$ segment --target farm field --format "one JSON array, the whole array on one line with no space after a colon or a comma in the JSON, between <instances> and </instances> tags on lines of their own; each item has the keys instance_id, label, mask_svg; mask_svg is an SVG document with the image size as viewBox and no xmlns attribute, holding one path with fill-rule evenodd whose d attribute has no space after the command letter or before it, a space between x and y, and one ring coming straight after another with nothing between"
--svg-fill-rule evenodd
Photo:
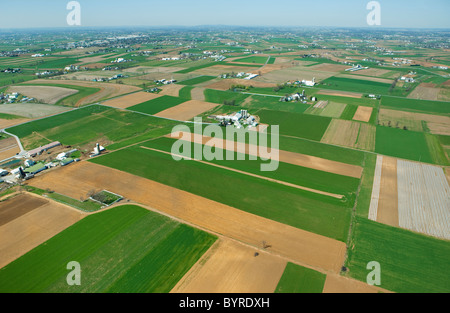
<instances>
[{"instance_id":1,"label":"farm field","mask_svg":"<svg viewBox=\"0 0 450 313\"><path fill-rule=\"evenodd\" d=\"M103 188L114 192L120 190L121 195L136 202L149 206L159 211L227 237L241 241L254 247L262 247L262 241L269 243L271 252L294 259L301 263L337 273L344 259L345 246L343 242L322 236L240 210L148 179L114 169L88 162L81 162L72 166L59 169L30 181L33 186L43 189L52 188L56 192L70 196L76 199L86 194L89 190ZM82 179L83 184L74 184ZM56 180L62 183L55 184Z\"/></svg>"},{"instance_id":2,"label":"farm field","mask_svg":"<svg viewBox=\"0 0 450 313\"><path fill-rule=\"evenodd\" d=\"M450 246L447 241L437 239L402 229L374 222L364 218L356 217L349 253L346 266L349 270L347 276L366 282L367 271L366 267L369 262L376 260L381 266L382 276L381 287L398 293L421 293L448 292L450 287L446 279L450 275L447 261L450 255Z\"/></svg>"},{"instance_id":3,"label":"farm field","mask_svg":"<svg viewBox=\"0 0 450 313\"><path fill-rule=\"evenodd\" d=\"M301 27L302 18L289 22L300 26L238 26L209 24L208 20L233 8L212 11L215 5L208 5L197 21L200 26L72 27L70 31L48 27L0 31L0 267L0 293L170 293L169 299L207 293L239 294L244 293L274 294L345 293L445 293L450 291L450 214L450 65L448 29L394 28ZM289 24L287 14L276 14L275 7L261 5L251 12L265 22ZM175 12L142 2L136 17L158 11L160 21L180 20ZM66 280L70 260L81 263L82 285L70 286ZM381 266L381 284L369 285L370 263L376 260ZM20 11L8 12L13 3L3 10L7 18L18 14L42 20L41 7L31 14ZM413 3L395 14L397 22L411 18L406 12L421 12ZM310 15L311 4L292 3L289 11ZM185 3L174 6L191 19L196 7ZM31 150L56 141L61 144L30 157ZM445 10L434 10L435 23L444 21ZM122 21L109 10L108 17L114 24ZM333 8L325 5L316 18L323 21L323 12ZM82 16L91 17L89 5L83 7ZM271 301L272 310L285 311ZM243 5L233 13L243 15ZM169 301L169 305L182 306L178 301ZM244 80L242 73L256 75ZM20 17L9 22L21 23ZM97 143L103 148L96 154Z\"/></svg>"},{"instance_id":4,"label":"farm field","mask_svg":"<svg viewBox=\"0 0 450 313\"><path fill-rule=\"evenodd\" d=\"M49 104L56 104L60 100L67 97L72 95L78 92L77 90L67 88L47 86L13 86L8 89L8 92L16 92L24 95L30 98L35 98L39 102Z\"/></svg>"},{"instance_id":5,"label":"farm field","mask_svg":"<svg viewBox=\"0 0 450 313\"><path fill-rule=\"evenodd\" d=\"M55 202L36 196L28 194L21 194L1 202L0 203L0 248L2 252L0 255L0 269L56 235L61 231L75 223L86 216L83 213ZM3 277L0 280L2 283L0 288L6 288L5 284L9 281Z\"/></svg>"},{"instance_id":6,"label":"farm field","mask_svg":"<svg viewBox=\"0 0 450 313\"><path fill-rule=\"evenodd\" d=\"M181 121L189 121L195 117L200 115L205 112L212 110L218 106L217 104L196 100L190 100L177 105L161 111L154 115L160 117L168 118Z\"/></svg>"},{"instance_id":7,"label":"farm field","mask_svg":"<svg viewBox=\"0 0 450 313\"><path fill-rule=\"evenodd\" d=\"M340 120L333 119L326 131L321 140L322 143L337 145L369 151L373 151L375 147L375 126L352 121Z\"/></svg>"},{"instance_id":8,"label":"farm field","mask_svg":"<svg viewBox=\"0 0 450 313\"><path fill-rule=\"evenodd\" d=\"M320 141L332 119L327 117L303 114L295 113L288 113L271 110L261 110L257 112L263 122L272 125L280 125L280 134L290 136Z\"/></svg>"},{"instance_id":9,"label":"farm field","mask_svg":"<svg viewBox=\"0 0 450 313\"><path fill-rule=\"evenodd\" d=\"M157 98L161 96L160 95L151 93L141 92L131 94L127 95L113 99L102 102L103 105L123 109L143 103Z\"/></svg>"},{"instance_id":10,"label":"farm field","mask_svg":"<svg viewBox=\"0 0 450 313\"><path fill-rule=\"evenodd\" d=\"M71 110L71 108L57 105L53 105L36 103L15 103L11 104L0 104L0 114L4 114L15 115L24 118L32 119L39 118L60 113L66 112Z\"/></svg>"},{"instance_id":11,"label":"farm field","mask_svg":"<svg viewBox=\"0 0 450 313\"><path fill-rule=\"evenodd\" d=\"M148 101L129 107L127 108L130 110L148 114L154 115L160 112L179 105L185 101L185 99L180 98L172 96L165 95Z\"/></svg>"},{"instance_id":12,"label":"farm field","mask_svg":"<svg viewBox=\"0 0 450 313\"><path fill-rule=\"evenodd\" d=\"M435 163L431 156L424 133L380 126L376 126L376 137L375 152L382 154L405 159L430 163Z\"/></svg>"},{"instance_id":13,"label":"farm field","mask_svg":"<svg viewBox=\"0 0 450 313\"><path fill-rule=\"evenodd\" d=\"M16 127L8 128L8 131L20 137L25 148L35 148L41 145L49 143L53 141L59 141L63 144L68 145L75 145L85 152L89 152L98 140L105 146L110 144L117 143L130 139L134 139L138 140L140 135L148 137L154 132L158 132L173 123L169 121L160 119L153 117L131 112L126 112L99 105L92 105L55 116L30 122ZM168 129L163 131L169 133Z\"/></svg>"},{"instance_id":14,"label":"farm field","mask_svg":"<svg viewBox=\"0 0 450 313\"><path fill-rule=\"evenodd\" d=\"M137 206L126 205L117 207L88 216L38 247L0 270L1 291L53 292L169 292L178 281L216 239L214 236L177 222ZM71 286L66 283L66 274L65 266L69 260L78 260L83 266L84 283L78 286ZM143 237L142 229L146 230ZM115 257L111 258L112 253Z\"/></svg>"}]
</instances>

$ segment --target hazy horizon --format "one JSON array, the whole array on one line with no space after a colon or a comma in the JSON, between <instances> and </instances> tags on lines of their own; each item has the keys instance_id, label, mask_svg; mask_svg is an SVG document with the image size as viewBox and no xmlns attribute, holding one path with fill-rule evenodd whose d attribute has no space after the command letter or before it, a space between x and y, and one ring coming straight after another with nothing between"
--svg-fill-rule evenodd
<instances>
[{"instance_id":1,"label":"hazy horizon","mask_svg":"<svg viewBox=\"0 0 450 313\"><path fill-rule=\"evenodd\" d=\"M401 0L391 1L379 0L381 7L381 26L371 26L367 25L367 15L371 12L367 8L368 0L318 0L313 2L299 1L282 4L266 0L249 0L245 1L229 0L222 3L203 0L173 0L169 2L147 0L134 0L126 1L78 0L81 6L81 26L71 26L67 25L67 16L71 11L66 9L69 1L55 0L17 0L8 2L2 10L2 18L0 22L0 29L66 28L115 27L188 27L223 26L250 27L322 27L345 28L362 28L366 27L387 29L391 28L402 29L450 29L450 20L447 15L450 10L450 1L446 0L413 1Z\"/></svg>"}]
</instances>

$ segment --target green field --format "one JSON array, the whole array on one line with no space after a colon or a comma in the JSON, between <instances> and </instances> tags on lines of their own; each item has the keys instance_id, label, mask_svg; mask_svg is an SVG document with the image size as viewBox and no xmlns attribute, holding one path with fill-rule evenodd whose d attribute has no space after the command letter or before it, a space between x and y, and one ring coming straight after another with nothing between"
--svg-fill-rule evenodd
<instances>
[{"instance_id":1,"label":"green field","mask_svg":"<svg viewBox=\"0 0 450 313\"><path fill-rule=\"evenodd\" d=\"M450 109L449 102L440 101L422 100L402 98L395 97L384 96L381 100L382 107L393 109L409 111L415 112L434 113L441 113L450 114Z\"/></svg>"},{"instance_id":2,"label":"green field","mask_svg":"<svg viewBox=\"0 0 450 313\"><path fill-rule=\"evenodd\" d=\"M193 86L186 86L179 90L179 97L187 100L191 100L192 99L191 94L192 89L196 88Z\"/></svg>"},{"instance_id":3,"label":"green field","mask_svg":"<svg viewBox=\"0 0 450 313\"><path fill-rule=\"evenodd\" d=\"M26 148L34 148L52 141L59 141L65 145L81 145L92 142L102 137L107 137L111 142L118 143L129 139L133 143L140 139L140 135L144 137L141 141L152 138L152 133L157 132L159 136L170 132L169 126L175 124L173 122L153 117L131 112L126 112L98 105L92 105L83 108L70 111L56 116L50 117L9 128L8 131L20 137ZM163 134L159 134L162 129Z\"/></svg>"},{"instance_id":4,"label":"green field","mask_svg":"<svg viewBox=\"0 0 450 313\"><path fill-rule=\"evenodd\" d=\"M171 186L248 212L299 228L342 241L347 239L351 204L345 201L283 185L277 183L197 162L188 160L174 161L171 155L141 148L135 146L121 150L90 160L92 162L121 170ZM245 186L245 193L242 192L242 186ZM208 184L203 183L208 177Z\"/></svg>"},{"instance_id":5,"label":"green field","mask_svg":"<svg viewBox=\"0 0 450 313\"><path fill-rule=\"evenodd\" d=\"M251 100L241 106L248 109L251 114L252 114L258 110L262 109L266 109L280 111L296 113L302 113L306 111L310 106L306 104L299 102L280 102L280 98L271 96L251 95Z\"/></svg>"},{"instance_id":6,"label":"green field","mask_svg":"<svg viewBox=\"0 0 450 313\"><path fill-rule=\"evenodd\" d=\"M185 85L190 86L206 82L216 78L215 76L208 76L204 75L206 76L201 76L186 80L179 82L180 85Z\"/></svg>"},{"instance_id":7,"label":"green field","mask_svg":"<svg viewBox=\"0 0 450 313\"><path fill-rule=\"evenodd\" d=\"M152 115L158 113L167 109L178 105L186 101L186 99L167 95L163 95L163 96L150 100L140 104L138 104L128 108L130 110L144 113Z\"/></svg>"},{"instance_id":8,"label":"green field","mask_svg":"<svg viewBox=\"0 0 450 313\"><path fill-rule=\"evenodd\" d=\"M275 60L275 58L271 57L270 58L266 56L251 56L243 58L234 60L233 62L238 63L248 63L265 64L269 58L269 60L268 64L273 64Z\"/></svg>"},{"instance_id":9,"label":"green field","mask_svg":"<svg viewBox=\"0 0 450 313\"><path fill-rule=\"evenodd\" d=\"M204 93L205 97L205 101L214 103L223 104L225 100L230 101L234 100L236 105L241 105L249 95L234 92L230 91L225 91L210 89L205 89Z\"/></svg>"},{"instance_id":10,"label":"green field","mask_svg":"<svg viewBox=\"0 0 450 313\"><path fill-rule=\"evenodd\" d=\"M269 110L261 110L257 112L263 124L276 125L280 125L280 134L313 140L320 141L328 126L332 119L328 117L296 113L291 113Z\"/></svg>"},{"instance_id":11,"label":"green field","mask_svg":"<svg viewBox=\"0 0 450 313\"><path fill-rule=\"evenodd\" d=\"M275 293L322 293L326 278L326 275L321 273L298 265L288 262L288 263L278 284L275 290Z\"/></svg>"},{"instance_id":12,"label":"green field","mask_svg":"<svg viewBox=\"0 0 450 313\"><path fill-rule=\"evenodd\" d=\"M322 81L320 87L336 90L356 92L374 94L379 94L384 95L388 94L391 84L369 81L365 80L361 80L346 78L336 77L332 77Z\"/></svg>"},{"instance_id":13,"label":"green field","mask_svg":"<svg viewBox=\"0 0 450 313\"><path fill-rule=\"evenodd\" d=\"M450 293L450 268L447 263L450 258L450 242L437 239L420 234L374 222L358 216L353 224L352 240L346 265L349 270L348 275L354 278L365 282L367 276L371 270L366 269L367 264L372 261L379 262L381 271L381 288L403 293Z\"/></svg>"},{"instance_id":14,"label":"green field","mask_svg":"<svg viewBox=\"0 0 450 313\"><path fill-rule=\"evenodd\" d=\"M359 184L359 179L354 178L321 171L286 163L280 162L276 171L270 172L262 172L259 167L263 161L260 159L256 160L249 160L249 156L235 153L235 160L226 160L226 151L218 148L212 150L218 158L214 160L208 160L208 162L233 169L290 183L301 186L323 191L344 195L350 201L354 198ZM172 147L176 140L171 138L159 138L145 143L144 146L156 149L163 151L170 152ZM205 145L190 143L192 153L196 149L204 149Z\"/></svg>"},{"instance_id":15,"label":"green field","mask_svg":"<svg viewBox=\"0 0 450 313\"><path fill-rule=\"evenodd\" d=\"M435 163L435 162L430 153L427 141L424 133L404 130L400 129L380 126L376 126L376 138L375 153L381 154L400 158L428 163Z\"/></svg>"},{"instance_id":16,"label":"green field","mask_svg":"<svg viewBox=\"0 0 450 313\"><path fill-rule=\"evenodd\" d=\"M216 237L137 206L125 205L88 216L6 266L0 270L0 292L9 293L82 293L108 292L117 293L168 293L191 267L215 241ZM67 285L66 278L70 271L65 268L70 261L79 262L81 269L81 285Z\"/></svg>"}]
</instances>

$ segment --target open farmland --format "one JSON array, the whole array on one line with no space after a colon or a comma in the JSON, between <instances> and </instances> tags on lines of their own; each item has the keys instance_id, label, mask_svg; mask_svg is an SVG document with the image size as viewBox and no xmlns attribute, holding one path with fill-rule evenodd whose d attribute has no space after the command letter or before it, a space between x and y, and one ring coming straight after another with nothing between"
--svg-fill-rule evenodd
<instances>
[{"instance_id":1,"label":"open farmland","mask_svg":"<svg viewBox=\"0 0 450 313\"><path fill-rule=\"evenodd\" d=\"M373 151L375 147L375 126L352 121L341 120L333 119L324 135L321 140L322 143L337 145L364 150Z\"/></svg>"},{"instance_id":2,"label":"open farmland","mask_svg":"<svg viewBox=\"0 0 450 313\"><path fill-rule=\"evenodd\" d=\"M159 97L160 97L160 95L151 93L141 92L131 94L127 95L106 101L101 104L121 109L122 109L137 105L141 103L155 99Z\"/></svg>"},{"instance_id":3,"label":"open farmland","mask_svg":"<svg viewBox=\"0 0 450 313\"><path fill-rule=\"evenodd\" d=\"M332 119L327 117L295 113L291 113L269 110L259 110L257 113L263 122L271 125L280 125L280 134L285 135L320 141Z\"/></svg>"},{"instance_id":4,"label":"open farmland","mask_svg":"<svg viewBox=\"0 0 450 313\"><path fill-rule=\"evenodd\" d=\"M155 132L160 135L170 132L170 129L164 129L172 124L172 122L137 113L122 111L100 105L94 105L60 114L60 115L34 121L14 127L8 129L8 131L20 137L25 148L35 148L41 145L49 143L53 141L59 141L65 145L75 145L85 152L90 152L94 144L99 141L104 145L122 142L129 139L143 141L152 137ZM162 134L158 133L163 130Z\"/></svg>"},{"instance_id":5,"label":"open farmland","mask_svg":"<svg viewBox=\"0 0 450 313\"><path fill-rule=\"evenodd\" d=\"M84 217L84 214L64 205L34 195L26 194L20 194L1 202L0 203L0 249L2 252L0 255L0 268L1 268L43 243ZM2 283L0 288L5 288L7 281L2 275L0 269L0 280Z\"/></svg>"},{"instance_id":6,"label":"open farmland","mask_svg":"<svg viewBox=\"0 0 450 313\"><path fill-rule=\"evenodd\" d=\"M35 98L39 102L50 104L56 104L60 100L74 94L78 92L77 90L66 88L47 86L13 86L8 89L8 92L16 92L24 95L30 98Z\"/></svg>"},{"instance_id":7,"label":"open farmland","mask_svg":"<svg viewBox=\"0 0 450 313\"><path fill-rule=\"evenodd\" d=\"M450 256L450 246L447 241L441 240L406 230L374 222L364 218L357 217L354 223L354 229L346 263L348 270L348 276L365 282L368 274L367 263L376 260L381 266L382 275L380 287L396 292L403 293L419 292L420 293L449 292L450 288L447 278L450 274L448 264L448 260Z\"/></svg>"},{"instance_id":8,"label":"open farmland","mask_svg":"<svg viewBox=\"0 0 450 313\"><path fill-rule=\"evenodd\" d=\"M88 216L22 257L0 270L1 291L58 292L169 292L177 282L207 249L215 241L215 237L152 212L140 207L127 205L116 207L109 210ZM66 264L75 259L83 265L84 283L78 286L71 286L66 283Z\"/></svg>"},{"instance_id":9,"label":"open farmland","mask_svg":"<svg viewBox=\"0 0 450 313\"><path fill-rule=\"evenodd\" d=\"M126 198L148 206L197 226L245 243L255 247L262 247L262 240L271 244L270 251L309 265L337 273L344 259L345 246L343 242L303 230L234 208L222 203L214 201L155 181L114 169L88 162L81 162L72 166L59 169L30 181L31 185L44 189L49 187L58 192L72 197L76 199L85 194L90 190L100 188L112 191L119 191ZM323 224L327 216L317 219L318 224ZM345 214L340 206L335 213ZM142 168L143 163L139 162L133 165ZM313 211L319 214L317 204ZM261 207L255 213L262 214ZM192 171L190 180L195 180ZM286 204L295 203L288 199ZM146 154L152 151L142 149ZM83 180L83 184L75 183ZM336 227L335 219L332 226ZM208 186L203 184L202 188ZM132 157L132 153L127 156Z\"/></svg>"},{"instance_id":10,"label":"open farmland","mask_svg":"<svg viewBox=\"0 0 450 313\"><path fill-rule=\"evenodd\" d=\"M61 87L79 87L79 89L83 90L83 97L77 94L73 96L78 96L74 101L74 99L68 104L77 107L114 97L141 90L140 88L134 86L130 86L121 84L114 84L95 82L82 81L70 80L50 80L38 79L28 83L43 85L47 85L50 84L54 86Z\"/></svg>"},{"instance_id":11,"label":"open farmland","mask_svg":"<svg viewBox=\"0 0 450 313\"><path fill-rule=\"evenodd\" d=\"M449 30L441 29L406 29L314 27L215 26L177 27L158 25L154 27L74 27L69 31L56 28L0 32L0 131L0 211L0 293L171 293L168 298L196 299L189 294L225 293L301 294L306 293L444 293L450 291L450 215L450 81ZM170 3L165 11L141 0L138 15L158 12L158 19L170 20ZM70 260L81 263L81 285L70 286L67 280ZM380 262L382 284L371 286L367 280L371 261ZM287 14L275 14L275 7L260 5L254 13L286 23ZM25 152L58 140L60 144L31 157ZM311 14L306 3L291 2L289 11ZM202 19L226 12L207 5ZM395 14L398 19L408 11L422 12L411 4ZM271 300L270 306L273 311L288 311ZM185 2L185 15L199 8ZM7 12L13 4L6 6L5 17L26 11ZM170 306L183 307L182 301L168 301ZM83 6L83 16L93 15L88 6ZM333 7L324 5L316 20L323 21L322 11ZM20 165L26 173L41 172L21 178ZM251 79L242 79L242 73L255 74ZM109 12L107 16L118 23L122 21ZM96 143L105 148L95 154ZM43 19L40 9L32 16ZM443 17L445 10L434 10ZM103 205L121 198L110 206Z\"/></svg>"}]
</instances>

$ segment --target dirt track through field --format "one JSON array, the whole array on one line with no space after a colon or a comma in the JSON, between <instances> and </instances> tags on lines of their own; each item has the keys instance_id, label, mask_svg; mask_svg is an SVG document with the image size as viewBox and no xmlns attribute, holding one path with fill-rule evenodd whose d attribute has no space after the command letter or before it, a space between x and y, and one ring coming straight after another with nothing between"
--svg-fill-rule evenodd
<instances>
[{"instance_id":1,"label":"dirt track through field","mask_svg":"<svg viewBox=\"0 0 450 313\"><path fill-rule=\"evenodd\" d=\"M131 174L88 162L83 161L69 166L56 169L30 180L29 185L44 189L49 188L57 192L78 199L85 196L91 190L101 190L105 189L119 194L138 203L152 207L156 210L210 231L256 247L261 247L264 240L271 246L267 251L293 260L319 270L338 273L344 261L346 249L345 243L251 214L205 198Z\"/></svg>"},{"instance_id":2,"label":"dirt track through field","mask_svg":"<svg viewBox=\"0 0 450 313\"><path fill-rule=\"evenodd\" d=\"M281 150L274 150L270 152L270 154L261 153L256 145L246 144L241 145L237 143L212 137L200 136L188 133L181 132L178 134L172 134L165 136L170 138L181 139L210 146L221 147L226 150L237 151L250 155L269 158L270 156L274 160L323 171L356 178L360 178L362 174L362 167L338 162L307 155Z\"/></svg>"}]
</instances>

